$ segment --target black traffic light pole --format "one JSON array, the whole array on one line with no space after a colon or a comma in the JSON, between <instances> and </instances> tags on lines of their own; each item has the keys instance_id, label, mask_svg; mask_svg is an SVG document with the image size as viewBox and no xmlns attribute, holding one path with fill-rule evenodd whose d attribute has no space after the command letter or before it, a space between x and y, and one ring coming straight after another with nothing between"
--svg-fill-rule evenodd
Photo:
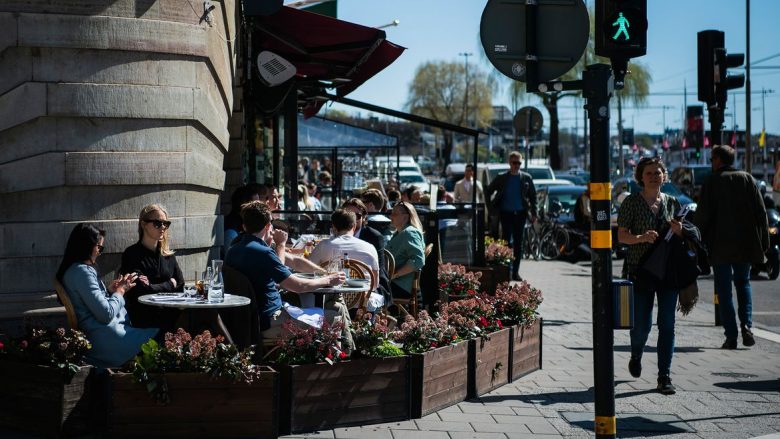
<instances>
[{"instance_id":1,"label":"black traffic light pole","mask_svg":"<svg viewBox=\"0 0 780 439\"><path fill-rule=\"evenodd\" d=\"M614 360L613 356L614 340L614 321L612 287L612 240L610 218L611 206L609 128L610 115L609 104L614 88L614 79L611 66L604 64L587 65L582 81L554 81L543 83L527 82L529 91L536 90L543 92L581 89L587 101L586 108L590 124L590 148L591 160L590 205L593 219L591 225L592 273L594 368L595 431L597 438L616 438L616 423L614 389Z\"/></svg>"},{"instance_id":2,"label":"black traffic light pole","mask_svg":"<svg viewBox=\"0 0 780 439\"><path fill-rule=\"evenodd\" d=\"M586 108L590 124L591 164L591 202L592 221L591 230L592 270L594 369L595 418L595 430L597 438L614 438L616 434L616 425L614 387L614 360L613 356L614 338L613 330L612 271L612 251L610 217L611 201L609 159L609 122L610 118L609 101L613 91L613 79L611 66L603 64L589 65L583 74L584 95L587 100Z\"/></svg>"}]
</instances>

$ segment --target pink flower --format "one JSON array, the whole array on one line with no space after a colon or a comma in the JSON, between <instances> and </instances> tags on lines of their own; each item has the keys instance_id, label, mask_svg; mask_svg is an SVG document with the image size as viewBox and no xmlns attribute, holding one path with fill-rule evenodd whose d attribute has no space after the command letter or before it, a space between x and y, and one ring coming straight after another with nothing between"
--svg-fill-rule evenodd
<instances>
[{"instance_id":1,"label":"pink flower","mask_svg":"<svg viewBox=\"0 0 780 439\"><path fill-rule=\"evenodd\" d=\"M4 345L1 341L0 343L0 350L3 350L4 349Z\"/></svg>"},{"instance_id":2,"label":"pink flower","mask_svg":"<svg viewBox=\"0 0 780 439\"><path fill-rule=\"evenodd\" d=\"M327 359L331 359L332 361L333 357L332 353L329 352L326 356Z\"/></svg>"},{"instance_id":3,"label":"pink flower","mask_svg":"<svg viewBox=\"0 0 780 439\"><path fill-rule=\"evenodd\" d=\"M340 359L344 359L348 356L347 355L344 351L340 352L339 357Z\"/></svg>"},{"instance_id":4,"label":"pink flower","mask_svg":"<svg viewBox=\"0 0 780 439\"><path fill-rule=\"evenodd\" d=\"M28 346L28 342L26 340L22 340L20 343L20 345L22 349L26 349Z\"/></svg>"}]
</instances>

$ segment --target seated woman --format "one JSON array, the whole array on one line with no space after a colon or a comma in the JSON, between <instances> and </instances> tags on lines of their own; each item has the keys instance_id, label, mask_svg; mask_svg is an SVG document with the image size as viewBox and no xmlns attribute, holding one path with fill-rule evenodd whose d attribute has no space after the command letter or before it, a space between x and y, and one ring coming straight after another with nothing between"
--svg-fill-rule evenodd
<instances>
[{"instance_id":1,"label":"seated woman","mask_svg":"<svg viewBox=\"0 0 780 439\"><path fill-rule=\"evenodd\" d=\"M138 229L139 241L123 251L120 273L135 273L139 275L135 286L126 295L128 313L137 327L161 327L165 330L173 330L178 314L177 310L152 307L138 303L138 298L142 295L163 292L183 291L184 278L173 252L169 247L168 231L171 225L166 210L160 205L152 204L143 208L139 217Z\"/></svg>"},{"instance_id":2,"label":"seated woman","mask_svg":"<svg viewBox=\"0 0 780 439\"><path fill-rule=\"evenodd\" d=\"M96 259L103 250L105 232L93 225L81 223L75 226L68 240L62 262L56 274L56 279L62 284L72 303L78 320L78 325L92 345L87 354L87 361L97 367L118 367L130 360L140 351L141 345L157 334L157 328L140 329L132 326L125 308L124 294L134 286L137 277L133 274L127 274L117 277L107 288L99 278L96 268Z\"/></svg>"},{"instance_id":3,"label":"seated woman","mask_svg":"<svg viewBox=\"0 0 780 439\"><path fill-rule=\"evenodd\" d=\"M237 188L233 193L231 197L231 210L229 214L224 217L224 237L223 256L232 243L242 231L242 221L240 215L241 206L247 202L260 199L255 186L251 185L245 185Z\"/></svg>"},{"instance_id":4,"label":"seated woman","mask_svg":"<svg viewBox=\"0 0 780 439\"><path fill-rule=\"evenodd\" d=\"M425 246L422 225L415 209L409 202L403 201L395 205L392 210L391 217L392 225L396 231L391 240L387 243L386 248L394 257L396 270L391 281L391 293L393 298L410 299L414 272L421 269L425 262ZM422 300L418 290L418 301Z\"/></svg>"}]
</instances>

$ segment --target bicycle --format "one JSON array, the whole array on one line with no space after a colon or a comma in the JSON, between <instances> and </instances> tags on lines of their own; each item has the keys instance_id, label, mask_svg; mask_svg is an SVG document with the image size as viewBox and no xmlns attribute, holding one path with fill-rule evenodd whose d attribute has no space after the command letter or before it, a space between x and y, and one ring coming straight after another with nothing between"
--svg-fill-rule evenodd
<instances>
[{"instance_id":1,"label":"bicycle","mask_svg":"<svg viewBox=\"0 0 780 439\"><path fill-rule=\"evenodd\" d=\"M529 221L525 224L523 250L523 258L528 259L539 260L541 256L540 251L540 236L536 229L535 224Z\"/></svg>"},{"instance_id":2,"label":"bicycle","mask_svg":"<svg viewBox=\"0 0 780 439\"><path fill-rule=\"evenodd\" d=\"M557 215L552 215L552 219L545 220L542 230L540 244L540 251L542 258L547 260L556 259L569 247L570 236L566 226L556 221Z\"/></svg>"}]
</instances>

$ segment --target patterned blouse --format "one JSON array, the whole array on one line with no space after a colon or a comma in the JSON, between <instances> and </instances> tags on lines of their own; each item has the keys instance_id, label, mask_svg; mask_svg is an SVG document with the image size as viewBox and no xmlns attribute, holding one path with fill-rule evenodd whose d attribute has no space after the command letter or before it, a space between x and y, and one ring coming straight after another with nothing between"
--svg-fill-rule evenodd
<instances>
[{"instance_id":1,"label":"patterned blouse","mask_svg":"<svg viewBox=\"0 0 780 439\"><path fill-rule=\"evenodd\" d=\"M674 197L661 193L661 205L657 216L652 211L645 201L640 193L634 193L625 198L620 207L618 215L618 227L626 228L632 235L640 235L652 229L657 230L660 235L662 229L680 208L680 202ZM628 246L623 275L635 272L643 256L653 245L652 243L639 243Z\"/></svg>"}]
</instances>

